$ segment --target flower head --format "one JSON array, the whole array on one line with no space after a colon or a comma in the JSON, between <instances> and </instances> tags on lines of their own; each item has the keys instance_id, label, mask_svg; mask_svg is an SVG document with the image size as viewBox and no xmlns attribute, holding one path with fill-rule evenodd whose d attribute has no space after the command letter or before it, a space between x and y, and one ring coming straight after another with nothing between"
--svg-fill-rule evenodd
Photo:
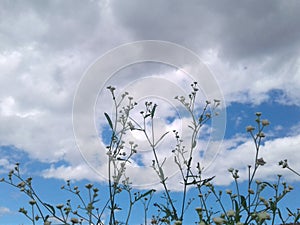
<instances>
[{"instance_id":1,"label":"flower head","mask_svg":"<svg viewBox=\"0 0 300 225\"><path fill-rule=\"evenodd\" d=\"M247 126L246 129L247 132L251 132L256 129L252 126Z\"/></svg>"},{"instance_id":2,"label":"flower head","mask_svg":"<svg viewBox=\"0 0 300 225\"><path fill-rule=\"evenodd\" d=\"M233 217L235 215L235 211L233 210L229 210L227 213L228 218L229 217Z\"/></svg>"},{"instance_id":3,"label":"flower head","mask_svg":"<svg viewBox=\"0 0 300 225\"><path fill-rule=\"evenodd\" d=\"M258 219L259 221L270 220L270 215L266 212L262 212L258 213L257 217L258 215Z\"/></svg>"},{"instance_id":4,"label":"flower head","mask_svg":"<svg viewBox=\"0 0 300 225\"><path fill-rule=\"evenodd\" d=\"M260 117L262 113L261 112L257 112L255 113L257 117Z\"/></svg>"},{"instance_id":5,"label":"flower head","mask_svg":"<svg viewBox=\"0 0 300 225\"><path fill-rule=\"evenodd\" d=\"M198 212L196 213L200 213L204 210L200 207L198 207L194 209Z\"/></svg>"},{"instance_id":6,"label":"flower head","mask_svg":"<svg viewBox=\"0 0 300 225\"><path fill-rule=\"evenodd\" d=\"M257 159L257 163L256 161L257 165L262 166L266 164L266 163L263 158L261 158Z\"/></svg>"},{"instance_id":7,"label":"flower head","mask_svg":"<svg viewBox=\"0 0 300 225\"><path fill-rule=\"evenodd\" d=\"M214 219L213 217L213 222L217 225L221 225L226 221L224 219L219 217L215 217Z\"/></svg>"},{"instance_id":8,"label":"flower head","mask_svg":"<svg viewBox=\"0 0 300 225\"><path fill-rule=\"evenodd\" d=\"M61 209L65 206L63 204L59 204L55 206L57 207L55 208Z\"/></svg>"},{"instance_id":9,"label":"flower head","mask_svg":"<svg viewBox=\"0 0 300 225\"><path fill-rule=\"evenodd\" d=\"M36 203L37 202L33 199L29 201L30 206L31 205L35 205Z\"/></svg>"},{"instance_id":10,"label":"flower head","mask_svg":"<svg viewBox=\"0 0 300 225\"><path fill-rule=\"evenodd\" d=\"M93 186L93 184L87 184L84 186L88 189L91 189Z\"/></svg>"},{"instance_id":11,"label":"flower head","mask_svg":"<svg viewBox=\"0 0 300 225\"><path fill-rule=\"evenodd\" d=\"M233 172L234 170L234 168L230 168L229 167L228 172Z\"/></svg>"},{"instance_id":12,"label":"flower head","mask_svg":"<svg viewBox=\"0 0 300 225\"><path fill-rule=\"evenodd\" d=\"M268 120L265 119L261 121L261 122L263 126L267 126L271 124L270 123Z\"/></svg>"},{"instance_id":13,"label":"flower head","mask_svg":"<svg viewBox=\"0 0 300 225\"><path fill-rule=\"evenodd\" d=\"M279 163L280 166L282 166L282 168L287 168L288 166L288 164L286 158L283 162L282 159Z\"/></svg>"},{"instance_id":14,"label":"flower head","mask_svg":"<svg viewBox=\"0 0 300 225\"><path fill-rule=\"evenodd\" d=\"M263 132L259 132L257 135L258 137L263 138L265 137L265 134Z\"/></svg>"},{"instance_id":15,"label":"flower head","mask_svg":"<svg viewBox=\"0 0 300 225\"><path fill-rule=\"evenodd\" d=\"M228 189L226 191L227 194L231 195L232 194L232 190Z\"/></svg>"},{"instance_id":16,"label":"flower head","mask_svg":"<svg viewBox=\"0 0 300 225\"><path fill-rule=\"evenodd\" d=\"M74 224L79 223L79 220L76 218L71 218L71 222Z\"/></svg>"},{"instance_id":17,"label":"flower head","mask_svg":"<svg viewBox=\"0 0 300 225\"><path fill-rule=\"evenodd\" d=\"M250 189L248 189L248 193L250 194L254 194L255 193L254 190Z\"/></svg>"}]
</instances>

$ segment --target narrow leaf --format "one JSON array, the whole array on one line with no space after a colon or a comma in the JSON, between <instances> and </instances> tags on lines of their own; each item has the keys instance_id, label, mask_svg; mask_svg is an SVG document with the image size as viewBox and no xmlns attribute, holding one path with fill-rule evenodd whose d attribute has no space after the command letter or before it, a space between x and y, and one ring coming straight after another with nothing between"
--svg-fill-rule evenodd
<instances>
[{"instance_id":1,"label":"narrow leaf","mask_svg":"<svg viewBox=\"0 0 300 225\"><path fill-rule=\"evenodd\" d=\"M241 204L246 211L248 212L247 202L246 201L245 197L241 195Z\"/></svg>"},{"instance_id":2,"label":"narrow leaf","mask_svg":"<svg viewBox=\"0 0 300 225\"><path fill-rule=\"evenodd\" d=\"M208 178L203 180L203 184L201 185L205 185L206 184L215 178L215 176Z\"/></svg>"},{"instance_id":3,"label":"narrow leaf","mask_svg":"<svg viewBox=\"0 0 300 225\"><path fill-rule=\"evenodd\" d=\"M275 212L277 208L275 203L272 201L270 201L270 207L271 211Z\"/></svg>"},{"instance_id":4,"label":"narrow leaf","mask_svg":"<svg viewBox=\"0 0 300 225\"><path fill-rule=\"evenodd\" d=\"M187 126L192 129L193 131L194 129L195 128L190 125Z\"/></svg>"},{"instance_id":5,"label":"narrow leaf","mask_svg":"<svg viewBox=\"0 0 300 225\"><path fill-rule=\"evenodd\" d=\"M239 213L240 215L240 210L238 204L239 203L235 200L234 199L235 206L235 210L236 212L235 217L235 221L239 221L240 217Z\"/></svg>"},{"instance_id":6,"label":"narrow leaf","mask_svg":"<svg viewBox=\"0 0 300 225\"><path fill-rule=\"evenodd\" d=\"M234 201L235 207L235 211L238 213L240 210L238 204L238 203L235 199Z\"/></svg>"},{"instance_id":7,"label":"narrow leaf","mask_svg":"<svg viewBox=\"0 0 300 225\"><path fill-rule=\"evenodd\" d=\"M151 112L151 118L154 118L155 111L157 106L155 103Z\"/></svg>"},{"instance_id":8,"label":"narrow leaf","mask_svg":"<svg viewBox=\"0 0 300 225\"><path fill-rule=\"evenodd\" d=\"M144 120L145 119L151 115L152 114L147 114L144 116Z\"/></svg>"},{"instance_id":9,"label":"narrow leaf","mask_svg":"<svg viewBox=\"0 0 300 225\"><path fill-rule=\"evenodd\" d=\"M298 214L295 218L294 223L298 222L298 221L300 218L300 214Z\"/></svg>"},{"instance_id":10,"label":"narrow leaf","mask_svg":"<svg viewBox=\"0 0 300 225\"><path fill-rule=\"evenodd\" d=\"M288 212L292 215L294 215L294 213L288 208L286 208Z\"/></svg>"},{"instance_id":11,"label":"narrow leaf","mask_svg":"<svg viewBox=\"0 0 300 225\"><path fill-rule=\"evenodd\" d=\"M171 217L173 221L174 217L174 215L173 217L171 210L166 207L167 206L161 205L163 209L162 210L165 214L165 218Z\"/></svg>"},{"instance_id":12,"label":"narrow leaf","mask_svg":"<svg viewBox=\"0 0 300 225\"><path fill-rule=\"evenodd\" d=\"M159 166L159 171L161 179L162 180L164 180L164 176L163 169L160 167Z\"/></svg>"},{"instance_id":13,"label":"narrow leaf","mask_svg":"<svg viewBox=\"0 0 300 225\"><path fill-rule=\"evenodd\" d=\"M265 184L269 186L273 189L274 189L273 185L271 185L271 184L267 182L262 182Z\"/></svg>"},{"instance_id":14,"label":"narrow leaf","mask_svg":"<svg viewBox=\"0 0 300 225\"><path fill-rule=\"evenodd\" d=\"M52 215L55 215L55 209L52 205L45 203L43 203L50 212L51 210Z\"/></svg>"},{"instance_id":15,"label":"narrow leaf","mask_svg":"<svg viewBox=\"0 0 300 225\"><path fill-rule=\"evenodd\" d=\"M280 209L278 207L278 214L282 222L283 224L284 222L284 220L281 213Z\"/></svg>"},{"instance_id":16,"label":"narrow leaf","mask_svg":"<svg viewBox=\"0 0 300 225\"><path fill-rule=\"evenodd\" d=\"M105 116L108 122L111 129L113 130L113 125L111 120L108 114L106 113L104 113Z\"/></svg>"},{"instance_id":17,"label":"narrow leaf","mask_svg":"<svg viewBox=\"0 0 300 225\"><path fill-rule=\"evenodd\" d=\"M150 190L144 193L135 199L137 201L141 199L142 198L146 197L148 195L153 193L154 192L156 191L153 189Z\"/></svg>"},{"instance_id":18,"label":"narrow leaf","mask_svg":"<svg viewBox=\"0 0 300 225\"><path fill-rule=\"evenodd\" d=\"M195 141L193 141L192 148L195 148L197 144L197 142Z\"/></svg>"},{"instance_id":19,"label":"narrow leaf","mask_svg":"<svg viewBox=\"0 0 300 225\"><path fill-rule=\"evenodd\" d=\"M164 133L155 144L155 147L162 139L163 141L163 138L170 132L168 131L169 132Z\"/></svg>"}]
</instances>

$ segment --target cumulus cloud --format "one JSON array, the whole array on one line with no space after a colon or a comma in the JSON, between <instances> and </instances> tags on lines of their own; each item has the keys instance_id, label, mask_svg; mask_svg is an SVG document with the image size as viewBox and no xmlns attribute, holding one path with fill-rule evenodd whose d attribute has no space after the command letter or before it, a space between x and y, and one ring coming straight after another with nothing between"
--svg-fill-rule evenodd
<instances>
[{"instance_id":1,"label":"cumulus cloud","mask_svg":"<svg viewBox=\"0 0 300 225\"><path fill-rule=\"evenodd\" d=\"M73 9L70 2L58 6L56 2L41 4L35 2L12 4L4 1L1 10L1 21L6 21L0 25L2 33L0 50L1 88L0 92L1 112L1 125L7 129L1 129L1 145L13 145L28 152L31 157L44 161L56 161L68 155L72 158L76 149L73 135L71 118L72 112L72 102L75 91L80 78L90 63L105 50L115 45L114 41L109 40L113 34L120 31L110 18L108 9L99 2L89 2L83 5L79 2L72 2ZM85 10L74 10L78 7ZM109 32L110 38L104 34ZM94 44L99 41L102 45ZM91 47L95 45L97 49Z\"/></svg>"},{"instance_id":2,"label":"cumulus cloud","mask_svg":"<svg viewBox=\"0 0 300 225\"><path fill-rule=\"evenodd\" d=\"M217 142L209 142L209 138L199 140L193 158L194 163L192 167L196 167L196 162L200 162L200 166L204 168L203 177L209 177L216 176L213 182L218 185L229 185L233 180L227 169L232 168L239 169L240 181L245 181L248 177L248 169L247 165L254 167L255 155L255 146L249 135L249 137L244 134L238 134L230 139L223 140L221 145ZM277 174L282 174L287 181L299 181L299 177L287 170L282 169L277 163L284 159L288 159L291 167L297 171L300 171L298 154L300 141L300 136L298 134L285 137L274 138L265 142L261 147L259 153L259 158L263 158L267 163L259 168L256 178L269 181L274 181ZM133 158L127 168L126 173L137 188L162 188L159 184L159 178L151 166L154 157L150 147L143 136L134 133L130 133L125 139L126 143L125 151L128 151L128 141L134 141L139 145L137 156ZM56 168L53 166L48 170L44 171L45 177L57 177L65 179L73 179L88 178L95 181L105 181L107 178L107 162L103 161L97 166L94 161L90 161L86 164L74 166L60 166ZM174 155L172 151L175 147L172 131L161 144L156 149L157 155L162 163L165 159L164 171L168 179L168 183L173 190L180 190L182 186L178 182L180 175L178 167L174 162ZM189 142L191 133L187 126L190 120L186 117L179 120L175 120L170 124L162 127L158 124L156 131L162 134L167 130L171 131L183 125L181 138L187 141L183 143L186 147L186 151L191 147ZM106 158L105 147L102 151L98 151L99 157ZM201 136L205 138L205 133L210 133L204 129ZM91 173L90 165L95 170ZM218 149L217 153L214 149ZM211 152L214 155L210 156Z\"/></svg>"},{"instance_id":3,"label":"cumulus cloud","mask_svg":"<svg viewBox=\"0 0 300 225\"><path fill-rule=\"evenodd\" d=\"M239 171L241 181L248 179L248 169L247 165L252 165L252 169L253 171L255 156L255 146L253 142L250 138L246 139L246 137L238 137L225 141L218 156L208 169L208 174L217 174L215 181L216 184L223 185L229 185L233 180L227 170L230 168L238 169ZM291 167L297 171L300 171L300 168L297 162L299 159L298 155L300 138L299 134L292 136L272 139L265 142L261 147L259 153L259 158L263 158L266 162L266 165L260 167L256 176L256 179L274 181L278 174L284 175L284 178L289 181L299 181L299 177L286 169L281 168L278 164L278 162L284 159L288 159Z\"/></svg>"},{"instance_id":4,"label":"cumulus cloud","mask_svg":"<svg viewBox=\"0 0 300 225\"><path fill-rule=\"evenodd\" d=\"M90 1L84 2L79 1L54 1L44 2L28 1L15 4L5 1L1 3L0 12L0 72L0 123L5 129L0 129L0 145L10 145L26 152L32 158L51 164L50 168L44 171L44 176L71 179L87 178L100 180L89 173L90 169L84 160L97 160L103 164L96 170L105 171L106 154L104 150L95 158L93 154L98 141L92 137L84 140L87 151L84 159L77 149L72 128L72 108L73 98L82 75L93 61L107 51L120 44L143 39L155 39L175 42L191 49L209 66L223 92L227 106L234 102L256 104L273 100L270 93L275 90L280 93L275 99L279 104L300 106L299 88L300 84L299 53L299 2L265 1L215 3L211 1L192 1L188 3L159 1L143 2L134 0L130 1ZM128 67L111 75L107 85L116 85L119 90L128 91L141 103L149 96L160 97L159 101L163 100L159 107L163 116L176 116L178 103L165 100L176 95L186 94L191 81L183 72L169 66L147 63ZM243 163L249 163L251 143L240 137L225 141L214 164L209 166L222 175L217 177L216 182L220 184L228 184L228 177L221 169L231 167L241 167ZM294 127L292 135L266 142L262 155L267 162L261 175L268 177L274 163L286 155L279 149L284 148L284 153L294 153L295 147L299 140L298 128ZM98 100L95 105L95 125L101 137L104 122L103 111L111 112L112 108L108 91L100 90ZM151 168L139 167L138 163L129 172L130 176L141 183L145 182L146 177L156 177ZM175 125L188 125L184 114L181 120L175 120L167 126L171 131ZM144 165L151 163L151 155L144 152L141 159ZM137 168L150 176L140 176L134 173ZM62 160L67 163L59 167L53 165ZM170 140L161 145L170 150ZM2 160L0 165L6 168L8 162ZM188 133L182 127L182 132L188 140ZM169 156L169 152L161 152L161 157ZM268 153L271 147L276 154ZM160 131L164 131L164 126L159 126ZM140 148L147 148L141 143ZM172 173L171 165L168 172Z\"/></svg>"},{"instance_id":5,"label":"cumulus cloud","mask_svg":"<svg viewBox=\"0 0 300 225\"><path fill-rule=\"evenodd\" d=\"M299 105L299 94L296 90L299 85L299 39L300 33L296 28L300 21L297 12L300 6L299 2L293 1L289 3L268 1L263 3L256 1L249 3L232 1L216 4L210 1L193 1L188 4L177 2L169 2L154 1L146 3L132 0L129 4L112 1L112 11L119 22L129 29L135 34L137 39L159 39L177 42L189 47L198 53L202 59L210 65L220 83L227 101L247 102L258 104L268 100L268 92L273 89L283 90L284 95L282 103ZM236 84L234 88L231 84L233 80ZM164 18L158 22L157 18Z\"/></svg>"}]
</instances>

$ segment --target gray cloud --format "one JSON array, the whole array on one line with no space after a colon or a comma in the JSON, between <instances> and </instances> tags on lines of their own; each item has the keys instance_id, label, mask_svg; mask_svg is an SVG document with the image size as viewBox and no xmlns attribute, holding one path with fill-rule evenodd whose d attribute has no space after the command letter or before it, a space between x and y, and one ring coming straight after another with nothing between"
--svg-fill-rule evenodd
<instances>
[{"instance_id":1,"label":"gray cloud","mask_svg":"<svg viewBox=\"0 0 300 225\"><path fill-rule=\"evenodd\" d=\"M283 91L285 99L282 103L294 104L299 105L300 99L297 89L300 84L299 73L300 32L297 28L300 24L300 18L298 14L300 3L296 1L283 2L279 1L256 1L246 2L228 1L224 2L208 1L189 1L188 3L180 1L158 1L144 2L134 0L127 2L112 1L111 8L114 16L118 22L133 34L135 39L160 39L175 42L190 48L211 66L224 91L227 101L249 102L257 104L268 100L269 91L275 89ZM240 83L234 87L230 85L232 81Z\"/></svg>"},{"instance_id":2,"label":"gray cloud","mask_svg":"<svg viewBox=\"0 0 300 225\"><path fill-rule=\"evenodd\" d=\"M285 53L289 50L299 49L299 38L300 32L297 28L300 22L298 14L300 3L296 1L283 2L281 1L256 1L246 2L228 1L224 2L206 1L189 1L188 3L180 1L174 1L170 2L157 0L149 2L143 2L136 0L126 2L113 1L112 8L114 15L122 25L129 29L135 34L137 39L160 39L178 42L201 52L206 49L214 48L218 48L225 60L229 58L236 60L272 54Z\"/></svg>"},{"instance_id":3,"label":"gray cloud","mask_svg":"<svg viewBox=\"0 0 300 225\"><path fill-rule=\"evenodd\" d=\"M299 55L300 39L299 28L300 18L298 14L300 5L298 1L226 1L199 1L193 0L188 2L178 1L140 1L136 0L124 1L22 1L2 1L0 9L0 103L0 120L3 127L0 132L0 145L13 145L26 151L32 157L42 161L57 161L63 158L72 165L59 168L62 169L82 168L79 153L74 154L76 148L72 132L71 114L73 97L80 78L89 65L99 56L120 44L143 39L159 39L184 45L197 53L212 69L224 93L227 103L240 102L259 104L270 99L269 92L275 89L284 92L279 101L283 104L291 104L300 105L299 88L300 84ZM134 80L142 77L137 73L162 74L172 70L169 68L139 65L128 69L114 78L114 82L126 86L129 77ZM109 104L103 101L101 106L105 107ZM181 79L165 76L170 80ZM85 168L82 177L89 171ZM138 95L140 90L136 89L134 94ZM50 172L56 169L51 167Z\"/></svg>"}]
</instances>

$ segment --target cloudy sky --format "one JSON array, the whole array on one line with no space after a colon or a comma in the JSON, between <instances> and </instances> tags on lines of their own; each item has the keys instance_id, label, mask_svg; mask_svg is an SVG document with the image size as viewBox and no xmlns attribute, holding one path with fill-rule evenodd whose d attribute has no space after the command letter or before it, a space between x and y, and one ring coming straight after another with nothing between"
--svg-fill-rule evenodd
<instances>
[{"instance_id":1,"label":"cloudy sky","mask_svg":"<svg viewBox=\"0 0 300 225\"><path fill-rule=\"evenodd\" d=\"M104 125L103 111L112 112L112 103L104 86L113 85L122 91L128 91L140 104L148 98L158 103L161 114L158 118L158 130L166 130L179 129L188 138L187 118L176 111L179 105L172 100L165 100L174 94L189 93L187 84L193 80L185 72L171 66L160 63L144 63L134 64L112 74L93 74L102 83L96 84L98 100L95 104L95 123L98 127L100 139L95 140L85 139L86 149L79 149L73 132L72 113L74 96L93 65L104 55L121 45L144 40L159 40L176 44L190 50L197 55L210 71L209 75L215 78L224 99L222 106L227 112L225 119L227 124L223 142L213 163L210 168L217 174L215 182L219 185L230 185L230 179L226 171L231 167L239 168L245 174L245 165L252 163L253 147L245 129L247 125L254 124L255 112L260 110L271 123L266 131L267 139L262 148L261 156L268 162L259 175L260 179L272 180L277 173L285 174L287 180L299 188L300 178L277 166L278 161L287 158L294 169L300 172L300 148L300 29L300 2L295 0L281 1L192 1L141 1L137 0L121 1L110 0L88 1L15 1L1 0L0 12L0 175L4 177L15 162L20 162L26 173L36 176L42 186L53 177L55 184L63 183L63 179L103 181L105 162L104 150L98 154L99 164L95 171L93 156L95 148L105 141L103 135L105 129ZM10 192L11 203L2 195L8 192L8 187L1 184L0 191L0 224L6 224L7 216L15 215L19 205L23 204L18 193ZM145 149L141 157L142 164L136 165L143 174L152 174L146 164L151 157ZM128 172L138 184L144 185L143 176L133 171ZM177 118L165 125L167 115ZM119 58L110 58L109 63L114 64ZM167 139L161 147L168 146L171 140ZM207 98L206 87L199 85ZM134 140L141 141L137 134ZM204 129L203 134L208 133L209 129ZM169 153L161 152L161 157Z\"/></svg>"}]
</instances>

